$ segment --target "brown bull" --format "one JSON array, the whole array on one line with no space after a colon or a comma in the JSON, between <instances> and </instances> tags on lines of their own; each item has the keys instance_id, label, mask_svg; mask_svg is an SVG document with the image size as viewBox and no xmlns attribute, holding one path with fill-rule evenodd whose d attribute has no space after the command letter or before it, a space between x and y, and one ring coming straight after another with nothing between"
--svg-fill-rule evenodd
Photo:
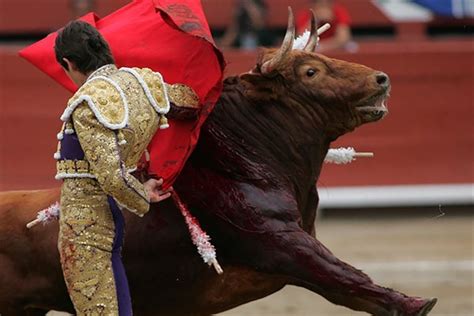
<instances>
[{"instance_id":1,"label":"brown bull","mask_svg":"<svg viewBox=\"0 0 474 316\"><path fill-rule=\"evenodd\" d=\"M426 315L437 301L406 296L391 289L375 285L367 275L338 259L314 237L314 225L318 196L314 183L318 179L325 156L332 141L362 124L379 120L386 112L384 101L391 85L386 75L363 66L332 59L313 53L316 42L313 22L313 35L304 50L292 50L294 34L293 20L290 13L289 29L280 50L263 50L254 69L248 73L226 79L222 96L204 127L198 146L175 184L175 188L213 239L225 274L219 275L203 264L191 242L182 217L170 200L155 206L143 219L126 213L127 233L123 255L136 315L206 315L219 312L271 294L288 284L304 287L323 296L333 303L377 315ZM74 312L62 278L57 249L57 223L26 229L25 225L39 211L59 199L59 189L46 191L8 192L0 194L0 311L1 315L42 315L50 309Z\"/></svg>"}]
</instances>

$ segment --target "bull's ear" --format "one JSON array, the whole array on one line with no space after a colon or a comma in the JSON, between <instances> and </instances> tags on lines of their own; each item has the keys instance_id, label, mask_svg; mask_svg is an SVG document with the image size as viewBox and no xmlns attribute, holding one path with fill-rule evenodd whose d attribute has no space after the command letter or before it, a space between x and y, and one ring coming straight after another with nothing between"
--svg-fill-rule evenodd
<instances>
[{"instance_id":1,"label":"bull's ear","mask_svg":"<svg viewBox=\"0 0 474 316\"><path fill-rule=\"evenodd\" d=\"M270 72L268 68L267 67L266 72L262 71L262 69L266 63L267 65L270 60L271 60L274 53L278 50L274 48L265 48L263 47L258 50L257 57L257 62L253 70L252 69L252 73L258 73L266 77L274 77L279 74L277 69L272 69Z\"/></svg>"},{"instance_id":2,"label":"bull's ear","mask_svg":"<svg viewBox=\"0 0 474 316\"><path fill-rule=\"evenodd\" d=\"M265 80L264 76L260 73L256 72L252 72L248 73L245 73L240 76L240 79L245 82L247 82L254 85L264 82Z\"/></svg>"},{"instance_id":3,"label":"bull's ear","mask_svg":"<svg viewBox=\"0 0 474 316\"><path fill-rule=\"evenodd\" d=\"M275 91L277 86L272 80L265 76L260 73L245 73L240 76L240 79L245 89L245 94L247 98L258 100L261 102L264 101L277 98L278 93Z\"/></svg>"},{"instance_id":4,"label":"bull's ear","mask_svg":"<svg viewBox=\"0 0 474 316\"><path fill-rule=\"evenodd\" d=\"M250 71L246 73L241 74L240 77L241 80L254 84L263 83L266 79L266 77L273 77L268 75L264 75L261 70L262 63L261 62L261 57L259 57L257 63L254 68Z\"/></svg>"}]
</instances>

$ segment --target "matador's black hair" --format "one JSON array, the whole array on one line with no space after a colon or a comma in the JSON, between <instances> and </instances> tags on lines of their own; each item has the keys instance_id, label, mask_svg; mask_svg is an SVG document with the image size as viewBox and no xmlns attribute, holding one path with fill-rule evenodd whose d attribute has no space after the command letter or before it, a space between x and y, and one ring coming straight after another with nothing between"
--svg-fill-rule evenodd
<instances>
[{"instance_id":1,"label":"matador's black hair","mask_svg":"<svg viewBox=\"0 0 474 316\"><path fill-rule=\"evenodd\" d=\"M81 73L86 74L99 68L104 65L115 63L108 44L98 31L91 25L82 21L71 21L59 32L55 42L55 51L56 59L64 68L68 70L67 65L62 58L66 58L75 64L77 68Z\"/></svg>"}]
</instances>

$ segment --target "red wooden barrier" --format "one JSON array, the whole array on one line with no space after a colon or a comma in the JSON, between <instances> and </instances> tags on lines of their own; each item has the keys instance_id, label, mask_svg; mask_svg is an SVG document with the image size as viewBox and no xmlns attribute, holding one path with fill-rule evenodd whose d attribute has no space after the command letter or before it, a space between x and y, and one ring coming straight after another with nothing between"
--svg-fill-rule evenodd
<instances>
[{"instance_id":1,"label":"red wooden barrier","mask_svg":"<svg viewBox=\"0 0 474 316\"><path fill-rule=\"evenodd\" d=\"M320 182L322 186L419 184L458 183L472 183L474 170L473 91L474 82L472 73L474 48L469 41L442 41L399 45L394 43L363 43L358 54L336 53L332 57L359 62L384 71L391 76L393 87L392 96L389 102L390 115L381 122L365 126L339 140L334 146L352 146L361 151L373 151L376 158L360 159L350 165L342 166L325 165ZM17 47L0 47L0 169L0 190L49 187L59 184L54 179L54 160L52 156L55 150L57 131L60 127L59 117L68 98L68 93L50 79L16 56ZM228 74L243 72L251 68L254 62L254 54L230 51L225 53L229 62Z\"/></svg>"}]
</instances>

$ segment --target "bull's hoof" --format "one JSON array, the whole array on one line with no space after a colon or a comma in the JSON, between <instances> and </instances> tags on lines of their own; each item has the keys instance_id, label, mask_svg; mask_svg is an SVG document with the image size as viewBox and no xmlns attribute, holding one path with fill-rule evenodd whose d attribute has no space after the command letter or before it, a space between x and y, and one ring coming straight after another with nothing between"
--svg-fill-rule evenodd
<instances>
[{"instance_id":1,"label":"bull's hoof","mask_svg":"<svg viewBox=\"0 0 474 316\"><path fill-rule=\"evenodd\" d=\"M437 302L437 298L433 298L426 302L426 303L420 310L417 315L418 316L423 316L428 315L428 314L433 308L436 304Z\"/></svg>"},{"instance_id":2,"label":"bull's hoof","mask_svg":"<svg viewBox=\"0 0 474 316\"><path fill-rule=\"evenodd\" d=\"M427 300L423 306L415 313L417 314L411 314L410 312L410 315L421 316L426 316L433 308L437 302L437 298L433 298L428 300ZM408 314L406 314L397 310L393 310L390 315L391 316L404 316Z\"/></svg>"}]
</instances>

